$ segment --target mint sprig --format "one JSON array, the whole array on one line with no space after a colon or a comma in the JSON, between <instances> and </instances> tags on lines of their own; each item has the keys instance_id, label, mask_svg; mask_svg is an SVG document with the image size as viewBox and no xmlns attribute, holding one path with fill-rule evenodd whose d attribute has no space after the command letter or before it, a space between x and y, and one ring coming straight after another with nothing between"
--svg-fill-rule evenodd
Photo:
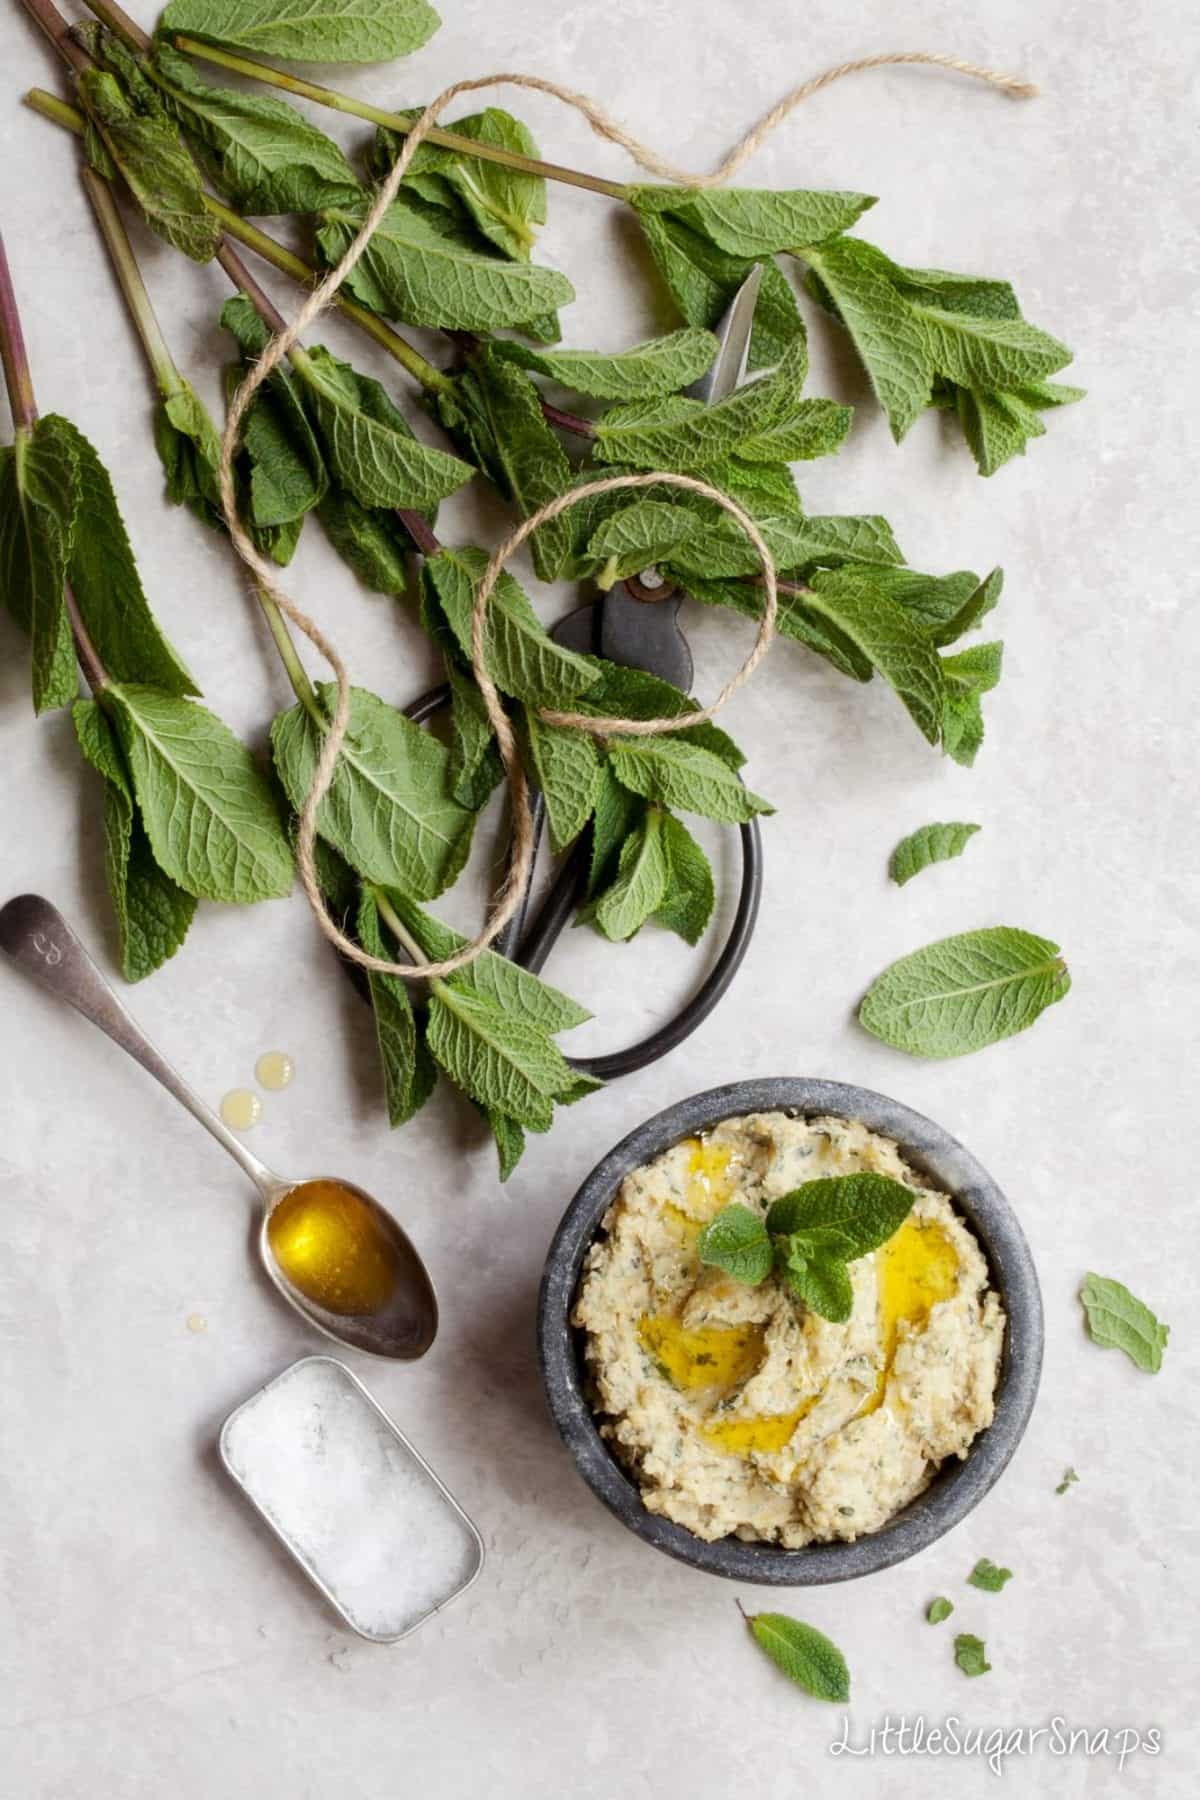
<instances>
[{"instance_id":1,"label":"mint sprig","mask_svg":"<svg viewBox=\"0 0 1200 1800\"><path fill-rule=\"evenodd\" d=\"M896 1232L912 1210L914 1191L888 1177L865 1173L808 1182L772 1203L764 1218L737 1201L721 1209L700 1235L697 1251L702 1264L718 1267L743 1285L758 1286L774 1272L782 1283L813 1312L833 1322L844 1322L852 1311L853 1291L847 1264L877 1249Z\"/></svg>"}]
</instances>

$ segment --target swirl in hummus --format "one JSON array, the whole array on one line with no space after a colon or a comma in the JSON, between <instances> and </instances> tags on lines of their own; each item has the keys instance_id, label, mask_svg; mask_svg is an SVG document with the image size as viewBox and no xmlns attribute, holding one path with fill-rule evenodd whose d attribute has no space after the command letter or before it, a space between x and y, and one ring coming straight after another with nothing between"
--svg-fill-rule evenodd
<instances>
[{"instance_id":1,"label":"swirl in hummus","mask_svg":"<svg viewBox=\"0 0 1200 1800\"><path fill-rule=\"evenodd\" d=\"M638 1481L645 1506L711 1541L731 1534L793 1548L815 1541L852 1540L878 1529L927 1486L944 1458L965 1457L976 1435L991 1423L1005 1321L981 1249L944 1194L925 1185L903 1160L896 1144L853 1120L768 1113L725 1120L702 1140L687 1139L627 1176L587 1256L572 1321L586 1332L585 1356L601 1432ZM855 1299L849 1320L836 1325L810 1312L773 1275L759 1287L744 1286L698 1261L697 1237L714 1213L734 1199L762 1214L773 1200L810 1180L865 1171L891 1176L917 1194L907 1221L880 1249L849 1264Z\"/></svg>"}]
</instances>

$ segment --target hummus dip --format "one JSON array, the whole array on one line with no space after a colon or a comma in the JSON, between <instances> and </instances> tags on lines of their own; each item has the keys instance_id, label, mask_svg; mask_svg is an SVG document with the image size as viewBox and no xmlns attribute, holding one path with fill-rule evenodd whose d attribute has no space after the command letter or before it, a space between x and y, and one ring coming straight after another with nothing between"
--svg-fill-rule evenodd
<instances>
[{"instance_id":1,"label":"hummus dip","mask_svg":"<svg viewBox=\"0 0 1200 1800\"><path fill-rule=\"evenodd\" d=\"M853 1120L830 1117L798 1118L775 1112L729 1119L702 1139L687 1139L627 1176L587 1255L571 1322L585 1331L590 1394L602 1434L639 1483L644 1505L709 1541L731 1535L796 1548L813 1541L851 1540L878 1529L928 1485L943 1458L964 1456L991 1419L1005 1322L979 1245L944 1194L925 1186L892 1142ZM805 1181L866 1171L893 1177L917 1195L909 1218L880 1249L849 1264L855 1300L849 1321L836 1325L807 1310L773 1275L755 1288L699 1263L697 1242L705 1223L734 1199L758 1212Z\"/></svg>"}]
</instances>

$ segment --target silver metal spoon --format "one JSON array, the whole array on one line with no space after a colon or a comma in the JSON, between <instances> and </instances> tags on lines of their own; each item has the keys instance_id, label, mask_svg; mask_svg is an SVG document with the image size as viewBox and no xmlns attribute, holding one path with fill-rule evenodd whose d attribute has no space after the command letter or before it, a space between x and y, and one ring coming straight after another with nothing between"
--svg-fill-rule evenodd
<instances>
[{"instance_id":1,"label":"silver metal spoon","mask_svg":"<svg viewBox=\"0 0 1200 1800\"><path fill-rule=\"evenodd\" d=\"M75 1008L153 1075L231 1155L257 1188L264 1208L257 1243L264 1268L281 1295L315 1328L341 1344L382 1357L412 1361L427 1352L436 1334L439 1313L432 1283L414 1246L390 1214L361 1188L334 1176L285 1181L260 1162L188 1086L139 1029L55 907L38 895L21 895L0 908L0 948L49 991Z\"/></svg>"}]
</instances>

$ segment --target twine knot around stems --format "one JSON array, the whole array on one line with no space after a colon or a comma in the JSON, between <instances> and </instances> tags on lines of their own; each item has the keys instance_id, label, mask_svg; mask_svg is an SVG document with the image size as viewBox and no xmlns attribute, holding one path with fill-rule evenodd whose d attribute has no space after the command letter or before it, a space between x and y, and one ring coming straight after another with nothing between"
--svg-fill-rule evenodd
<instances>
[{"instance_id":1,"label":"twine knot around stems","mask_svg":"<svg viewBox=\"0 0 1200 1800\"><path fill-rule=\"evenodd\" d=\"M703 176L679 169L633 137L590 98L540 76L510 73L460 80L443 89L414 123L350 246L244 376L231 401L222 440L218 476L222 511L233 545L266 593L330 665L336 680L336 700L299 821L296 856L301 883L323 936L346 957L368 971L404 978L446 976L469 965L489 947L517 911L537 850L527 780L509 717L485 664L486 611L504 564L536 528L594 494L666 484L694 493L717 504L740 525L760 558L765 594L759 629L749 656L711 704L676 717L639 721L544 710L544 720L604 737L674 732L710 720L759 665L772 640L777 612L777 577L771 552L752 518L726 494L698 479L667 471L602 478L561 494L524 520L494 552L474 597L471 643L473 671L498 743L511 797L513 844L506 875L480 934L457 953L441 960L406 964L374 956L345 934L328 912L315 868L318 810L333 781L350 718L351 690L348 670L337 649L312 618L279 588L276 567L258 551L239 515L234 471L244 418L255 394L334 297L359 261L393 201L419 147L447 105L460 95L504 84L544 93L580 111L596 135L623 147L645 171L696 189L720 185L739 169L774 128L806 98L849 74L887 65L928 64L981 80L1015 97L1030 97L1038 91L1029 82L939 53L885 53L840 64L791 91L743 137L718 168Z\"/></svg>"}]
</instances>

